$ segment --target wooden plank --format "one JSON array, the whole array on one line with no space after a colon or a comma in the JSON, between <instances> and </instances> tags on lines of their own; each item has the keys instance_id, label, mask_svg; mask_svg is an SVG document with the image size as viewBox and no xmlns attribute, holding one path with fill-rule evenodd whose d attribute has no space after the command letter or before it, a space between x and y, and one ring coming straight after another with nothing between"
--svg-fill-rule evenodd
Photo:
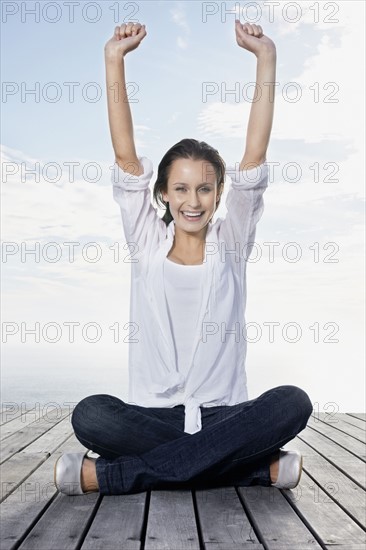
<instances>
[{"instance_id":1,"label":"wooden plank","mask_svg":"<svg viewBox=\"0 0 366 550\"><path fill-rule=\"evenodd\" d=\"M350 425L355 426L364 431L366 430L366 426L365 421L350 415L346 413L337 413L337 417L339 416L343 421Z\"/></svg>"},{"instance_id":2,"label":"wooden plank","mask_svg":"<svg viewBox=\"0 0 366 550\"><path fill-rule=\"evenodd\" d=\"M322 489L303 471L299 485L295 488L291 490L283 491L283 495L287 498L297 512L302 518L316 533L326 547L333 548L335 547L340 550L348 550L351 548L366 548L366 538L365 533Z\"/></svg>"},{"instance_id":3,"label":"wooden plank","mask_svg":"<svg viewBox=\"0 0 366 550\"><path fill-rule=\"evenodd\" d=\"M283 495L279 489L273 487L257 486L250 486L248 487L238 487L238 492L242 496L246 511L250 513L252 523L260 534L260 538L268 550L308 550L309 546L313 549L321 550L321 546L295 512L292 507Z\"/></svg>"},{"instance_id":4,"label":"wooden plank","mask_svg":"<svg viewBox=\"0 0 366 550\"><path fill-rule=\"evenodd\" d=\"M13 434L19 430L23 429L30 424L42 418L43 412L40 407L34 407L34 408L21 414L6 422L0 427L0 440L2 441Z\"/></svg>"},{"instance_id":5,"label":"wooden plank","mask_svg":"<svg viewBox=\"0 0 366 550\"><path fill-rule=\"evenodd\" d=\"M12 493L0 504L0 546L1 550L9 550L19 543L27 532L29 526L32 526L42 514L44 510L57 492L54 482L54 465L58 457L64 452L79 452L86 450L73 435L59 450L59 452L53 454Z\"/></svg>"},{"instance_id":6,"label":"wooden plank","mask_svg":"<svg viewBox=\"0 0 366 550\"><path fill-rule=\"evenodd\" d=\"M366 442L366 425L365 422L362 429L350 423L345 421L340 414L334 415L330 415L323 413L319 413L309 421L308 424L311 427L317 428L321 422L335 429L347 434L364 443ZM358 419L353 419L358 421L361 423Z\"/></svg>"},{"instance_id":7,"label":"wooden plank","mask_svg":"<svg viewBox=\"0 0 366 550\"><path fill-rule=\"evenodd\" d=\"M366 450L365 445L361 442L345 433L342 432L322 422L312 423L309 420L308 427L309 428L316 431L324 435L334 442L341 446L356 456L361 457L365 456Z\"/></svg>"},{"instance_id":8,"label":"wooden plank","mask_svg":"<svg viewBox=\"0 0 366 550\"><path fill-rule=\"evenodd\" d=\"M365 471L365 464L361 457L357 457L350 453L344 448L339 446L321 434L310 429L306 429L298 436L298 440L303 441L308 445L316 449L317 453L325 457L352 479L362 487L366 488Z\"/></svg>"},{"instance_id":9,"label":"wooden plank","mask_svg":"<svg viewBox=\"0 0 366 550\"><path fill-rule=\"evenodd\" d=\"M248 549L263 550L263 546L259 541L245 512L236 491L234 487L220 487L204 490L197 490L194 492L196 500L199 523L201 528L203 544L205 548L221 550Z\"/></svg>"},{"instance_id":10,"label":"wooden plank","mask_svg":"<svg viewBox=\"0 0 366 550\"><path fill-rule=\"evenodd\" d=\"M161 490L157 491L151 491L151 496L144 550L169 550L173 549L186 550L199 550L200 547L196 524L192 494L190 490Z\"/></svg>"},{"instance_id":11,"label":"wooden plank","mask_svg":"<svg viewBox=\"0 0 366 550\"><path fill-rule=\"evenodd\" d=\"M69 416L45 434L21 451L12 456L0 466L0 479L2 479L0 502L20 485L38 467L63 443L73 434L70 428Z\"/></svg>"},{"instance_id":12,"label":"wooden plank","mask_svg":"<svg viewBox=\"0 0 366 550\"><path fill-rule=\"evenodd\" d=\"M264 546L260 544L253 543L246 543L238 545L237 543L229 543L229 542L225 544L213 542L206 542L203 547L206 550L264 550ZM288 547L286 550L290 550Z\"/></svg>"},{"instance_id":13,"label":"wooden plank","mask_svg":"<svg viewBox=\"0 0 366 550\"><path fill-rule=\"evenodd\" d=\"M345 413L356 418L360 419L364 421L366 421L366 414L364 413Z\"/></svg>"},{"instance_id":14,"label":"wooden plank","mask_svg":"<svg viewBox=\"0 0 366 550\"><path fill-rule=\"evenodd\" d=\"M240 493L252 490L250 496L258 501L251 504L244 500L244 510L239 498L230 500L230 495L237 494L234 487L226 487L195 492L199 525L202 529L203 548L211 550L267 549L272 550L306 550L310 547L317 549L321 540L324 549L338 547L342 550L364 550L364 541L361 537L366 496L360 485L366 486L364 462L341 445L310 426L284 447L300 449L304 456L304 471L300 486L289 492L260 486L237 488ZM146 494L101 497L98 493L73 497L58 495L53 480L53 464L61 452L85 450L72 434L68 442L62 442L73 433L69 414L53 425L44 422L47 430L6 461L2 466L3 478L11 490L11 484L25 480L0 504L0 546L2 550L14 548L50 548L112 549L120 547L135 550L144 544L144 503ZM200 548L200 540L195 522L194 506L191 491L152 491L151 502L165 493L173 497L173 506L164 496L156 509L157 516L152 521L152 538L146 533L146 549ZM293 517L283 505L274 500L269 504L265 502L272 494L267 489L283 496ZM346 415L351 419L349 431L360 430L361 419ZM329 426L324 427L357 440L346 432L347 418L341 417L344 433ZM244 540L243 527L245 519L249 528L249 538ZM64 528L59 537L55 535L58 520ZM94 498L80 507L80 519L78 499ZM277 529L271 539L270 526L277 520ZM263 526L267 520L268 526L269 539ZM184 500L182 510L182 495L189 496L188 502ZM285 539L284 532L291 534ZM241 520L242 532L238 530ZM299 538L292 533L301 533ZM322 418L320 424L326 424Z\"/></svg>"},{"instance_id":15,"label":"wooden plank","mask_svg":"<svg viewBox=\"0 0 366 550\"><path fill-rule=\"evenodd\" d=\"M361 488L366 489L366 474L364 462L353 455L345 452L343 456L333 455L326 455L310 446L298 437L288 443L283 447L286 449L298 449L303 455L303 457L310 456L322 456L335 467L342 472L345 476L349 478L361 487Z\"/></svg>"},{"instance_id":16,"label":"wooden plank","mask_svg":"<svg viewBox=\"0 0 366 550\"><path fill-rule=\"evenodd\" d=\"M81 547L82 550L115 550L120 547L126 550L139 550L141 546L143 531L145 505L147 493L142 492L129 495L112 495L104 496L96 515L83 543Z\"/></svg>"},{"instance_id":17,"label":"wooden plank","mask_svg":"<svg viewBox=\"0 0 366 550\"><path fill-rule=\"evenodd\" d=\"M32 454L28 453L25 458L18 453L9 460L0 466L1 491L0 502L1 502L10 494L49 457L49 453L38 453Z\"/></svg>"},{"instance_id":18,"label":"wooden plank","mask_svg":"<svg viewBox=\"0 0 366 550\"><path fill-rule=\"evenodd\" d=\"M1 464L15 454L37 439L45 433L50 430L66 416L70 414L68 409L58 410L60 409L55 409L27 426L23 429L17 431L3 441L0 450L0 464Z\"/></svg>"},{"instance_id":19,"label":"wooden plank","mask_svg":"<svg viewBox=\"0 0 366 550\"><path fill-rule=\"evenodd\" d=\"M306 454L305 450L301 449L301 445L293 440L285 445L285 449L291 448L300 450L303 455L303 467L305 472L313 479L313 483L315 482L344 509L348 510L349 514L362 526L365 527L365 515L364 511L366 503L366 494L364 489L360 487L329 461L321 455L313 453ZM314 486L315 493L319 490Z\"/></svg>"},{"instance_id":20,"label":"wooden plank","mask_svg":"<svg viewBox=\"0 0 366 550\"><path fill-rule=\"evenodd\" d=\"M87 529L94 511L98 504L100 497L99 493L93 493L82 495L69 496L64 494L59 493L18 548L22 550L49 550L54 549L71 550L75 550L80 547L84 532Z\"/></svg>"},{"instance_id":21,"label":"wooden plank","mask_svg":"<svg viewBox=\"0 0 366 550\"><path fill-rule=\"evenodd\" d=\"M20 453L24 454L31 453L52 453L74 433L70 420L72 416L68 415L66 417L55 425L40 437L25 447Z\"/></svg>"},{"instance_id":22,"label":"wooden plank","mask_svg":"<svg viewBox=\"0 0 366 550\"><path fill-rule=\"evenodd\" d=\"M14 402L10 402L4 405L3 404L0 414L0 425L2 426L7 423L13 420L30 411L35 409L35 405L27 405L24 403L19 404Z\"/></svg>"}]
</instances>

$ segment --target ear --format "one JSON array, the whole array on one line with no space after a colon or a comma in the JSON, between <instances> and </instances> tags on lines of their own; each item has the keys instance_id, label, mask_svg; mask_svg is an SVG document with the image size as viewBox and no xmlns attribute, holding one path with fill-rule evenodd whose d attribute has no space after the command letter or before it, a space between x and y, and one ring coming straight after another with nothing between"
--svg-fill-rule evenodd
<instances>
[{"instance_id":1,"label":"ear","mask_svg":"<svg viewBox=\"0 0 366 550\"><path fill-rule=\"evenodd\" d=\"M162 195L163 200L166 202L168 202L168 197L167 193L163 192Z\"/></svg>"}]
</instances>

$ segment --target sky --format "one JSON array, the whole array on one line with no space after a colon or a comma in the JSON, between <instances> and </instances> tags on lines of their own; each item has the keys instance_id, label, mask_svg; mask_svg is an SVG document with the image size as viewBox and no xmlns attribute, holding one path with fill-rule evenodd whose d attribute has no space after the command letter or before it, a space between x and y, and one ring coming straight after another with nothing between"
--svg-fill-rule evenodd
<instances>
[{"instance_id":1,"label":"sky","mask_svg":"<svg viewBox=\"0 0 366 550\"><path fill-rule=\"evenodd\" d=\"M307 391L316 410L361 411L365 408L364 349L364 96L364 1L332 2L82 2L1 2L1 54L2 260L2 343L1 402L75 402L92 393L111 393L127 400L130 270L119 208L112 196L111 173L114 157L108 123L105 83L104 44L113 34L115 25L134 20L146 24L147 36L136 50L127 55L125 64L138 154L151 158L154 166L151 191L159 162L168 148L185 137L194 137L215 147L229 166L242 159L255 77L255 56L237 45L234 32L235 18L262 25L263 32L275 41L277 52L275 114L267 158L271 168L269 186L264 195L265 209L257 228L256 245L247 267L248 289L246 317L249 339L246 364L250 399L280 384L295 384ZM225 216L225 199L230 183L228 179L222 201L214 219Z\"/></svg>"}]
</instances>

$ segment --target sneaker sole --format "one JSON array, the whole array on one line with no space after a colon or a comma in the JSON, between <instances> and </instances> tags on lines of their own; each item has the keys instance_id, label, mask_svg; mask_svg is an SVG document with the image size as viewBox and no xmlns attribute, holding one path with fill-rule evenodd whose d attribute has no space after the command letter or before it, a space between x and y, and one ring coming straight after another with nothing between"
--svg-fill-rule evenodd
<instances>
[{"instance_id":1,"label":"sneaker sole","mask_svg":"<svg viewBox=\"0 0 366 550\"><path fill-rule=\"evenodd\" d=\"M299 474L298 478L296 482L296 485L293 487L296 487L299 483L302 473L303 465L303 456L301 455L300 459L300 463Z\"/></svg>"},{"instance_id":2,"label":"sneaker sole","mask_svg":"<svg viewBox=\"0 0 366 550\"><path fill-rule=\"evenodd\" d=\"M56 476L57 466L58 462L61 457L60 455L56 461L54 467L54 483L57 489L58 490L59 490L56 480Z\"/></svg>"}]
</instances>

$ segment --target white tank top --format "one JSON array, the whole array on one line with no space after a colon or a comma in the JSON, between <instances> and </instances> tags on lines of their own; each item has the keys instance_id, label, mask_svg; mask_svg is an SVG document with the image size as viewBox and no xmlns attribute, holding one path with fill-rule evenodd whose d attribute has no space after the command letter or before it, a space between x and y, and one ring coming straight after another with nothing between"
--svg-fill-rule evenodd
<instances>
[{"instance_id":1,"label":"white tank top","mask_svg":"<svg viewBox=\"0 0 366 550\"><path fill-rule=\"evenodd\" d=\"M198 329L197 325L201 302L201 281L204 264L192 265L186 265L178 264L167 258L164 263L164 280L165 294L168 308L170 324L175 345L176 359L179 372L186 376L190 367L189 361L191 356L194 338Z\"/></svg>"}]
</instances>

